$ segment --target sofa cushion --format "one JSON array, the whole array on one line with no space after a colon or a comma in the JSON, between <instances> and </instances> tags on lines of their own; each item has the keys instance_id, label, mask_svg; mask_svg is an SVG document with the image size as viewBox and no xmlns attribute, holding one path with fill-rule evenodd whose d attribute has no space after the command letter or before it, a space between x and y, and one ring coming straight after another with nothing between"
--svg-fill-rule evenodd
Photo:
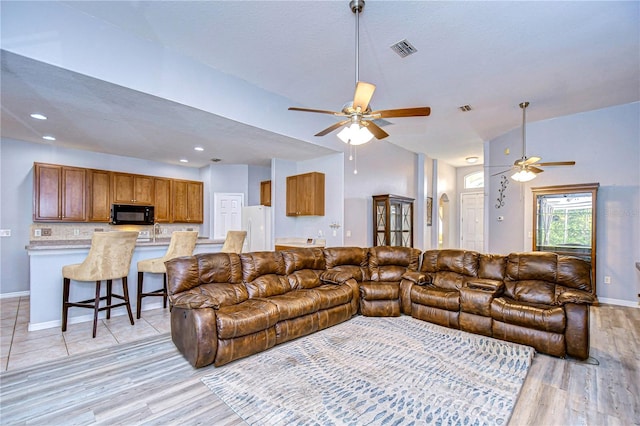
<instances>
[{"instance_id":1,"label":"sofa cushion","mask_svg":"<svg viewBox=\"0 0 640 426\"><path fill-rule=\"evenodd\" d=\"M243 280L247 289L250 298L267 297L283 294L291 290L291 287L285 273L284 261L281 252L258 252L254 253L244 253L240 255L242 263Z\"/></svg>"},{"instance_id":2,"label":"sofa cushion","mask_svg":"<svg viewBox=\"0 0 640 426\"><path fill-rule=\"evenodd\" d=\"M269 297L268 301L276 305L280 315L280 321L299 317L319 311L320 302L318 294L303 290L294 290L277 296Z\"/></svg>"},{"instance_id":3,"label":"sofa cushion","mask_svg":"<svg viewBox=\"0 0 640 426\"><path fill-rule=\"evenodd\" d=\"M420 253L418 249L403 247L377 246L369 249L369 272L371 281L400 281L404 273L408 271L416 271L419 265Z\"/></svg>"},{"instance_id":4,"label":"sofa cushion","mask_svg":"<svg viewBox=\"0 0 640 426\"><path fill-rule=\"evenodd\" d=\"M216 301L216 310L221 307L240 303L248 299L249 297L246 287L241 283L235 284L217 283L215 284L203 284L198 288L202 294Z\"/></svg>"},{"instance_id":5,"label":"sofa cushion","mask_svg":"<svg viewBox=\"0 0 640 426\"><path fill-rule=\"evenodd\" d=\"M557 265L557 284L575 289L581 290L592 293L593 292L591 274L591 266L589 262L575 257L567 256L558 256Z\"/></svg>"},{"instance_id":6,"label":"sofa cushion","mask_svg":"<svg viewBox=\"0 0 640 426\"><path fill-rule=\"evenodd\" d=\"M360 293L361 299L368 300L395 300L400 298L400 287L398 282L377 282L364 282L360 284Z\"/></svg>"},{"instance_id":7,"label":"sofa cushion","mask_svg":"<svg viewBox=\"0 0 640 426\"><path fill-rule=\"evenodd\" d=\"M427 250L423 255L423 262L420 270L423 272L441 272L448 271L470 276L477 276L478 268L479 252L455 249L446 249L444 250Z\"/></svg>"},{"instance_id":8,"label":"sofa cushion","mask_svg":"<svg viewBox=\"0 0 640 426\"><path fill-rule=\"evenodd\" d=\"M445 289L454 290L459 290L463 285L468 277L464 275L455 272L443 271L432 274L432 284L437 287Z\"/></svg>"},{"instance_id":9,"label":"sofa cushion","mask_svg":"<svg viewBox=\"0 0 640 426\"><path fill-rule=\"evenodd\" d=\"M359 247L333 247L323 249L327 269L342 272L349 273L352 277L358 281L364 281L369 279L368 274L368 249Z\"/></svg>"},{"instance_id":10,"label":"sofa cushion","mask_svg":"<svg viewBox=\"0 0 640 426\"><path fill-rule=\"evenodd\" d=\"M527 253L512 253L508 255L506 273L506 278L511 281L528 280L535 280L552 282L556 282L557 272L557 254L548 252L529 252Z\"/></svg>"},{"instance_id":11,"label":"sofa cushion","mask_svg":"<svg viewBox=\"0 0 640 426\"><path fill-rule=\"evenodd\" d=\"M324 254L322 248L301 248L299 249L294 249L281 251L285 265L285 274L291 274L296 271L308 269L313 270L326 270L326 263Z\"/></svg>"},{"instance_id":12,"label":"sofa cushion","mask_svg":"<svg viewBox=\"0 0 640 426\"><path fill-rule=\"evenodd\" d=\"M325 271L319 270L306 269L302 270L298 270L288 274L287 277L289 284L292 289L308 289L317 287L321 285L320 275Z\"/></svg>"},{"instance_id":13,"label":"sofa cushion","mask_svg":"<svg viewBox=\"0 0 640 426\"><path fill-rule=\"evenodd\" d=\"M218 339L229 339L254 333L267 329L275 325L280 319L280 314L276 305L265 300L255 299L249 299L239 304L221 307L216 313L216 322L218 335Z\"/></svg>"},{"instance_id":14,"label":"sofa cushion","mask_svg":"<svg viewBox=\"0 0 640 426\"><path fill-rule=\"evenodd\" d=\"M556 284L544 281L536 280L508 281L505 281L505 288L504 295L516 301L549 305L556 305Z\"/></svg>"},{"instance_id":15,"label":"sofa cushion","mask_svg":"<svg viewBox=\"0 0 640 426\"><path fill-rule=\"evenodd\" d=\"M411 301L415 304L428 306L450 311L459 311L460 307L460 294L457 290L441 288L430 285L420 286L413 285L411 289Z\"/></svg>"},{"instance_id":16,"label":"sofa cushion","mask_svg":"<svg viewBox=\"0 0 640 426\"><path fill-rule=\"evenodd\" d=\"M560 306L551 306L518 301L505 297L501 297L493 300L491 304L491 315L493 319L504 323L517 325L544 331L558 333L563 333L565 329L566 319L564 308Z\"/></svg>"},{"instance_id":17,"label":"sofa cushion","mask_svg":"<svg viewBox=\"0 0 640 426\"><path fill-rule=\"evenodd\" d=\"M504 280L507 261L507 257L502 255L492 254L480 254L479 259L479 266L477 276L484 279L500 280Z\"/></svg>"},{"instance_id":18,"label":"sofa cushion","mask_svg":"<svg viewBox=\"0 0 640 426\"><path fill-rule=\"evenodd\" d=\"M347 285L342 285L324 284L320 286L306 291L316 294L319 304L319 309L321 310L349 303L353 298L353 289Z\"/></svg>"},{"instance_id":19,"label":"sofa cushion","mask_svg":"<svg viewBox=\"0 0 640 426\"><path fill-rule=\"evenodd\" d=\"M207 253L205 254L199 254L195 256L198 262L199 276L200 282L205 284L210 283L240 283L242 280L242 267L240 257L234 253Z\"/></svg>"}]
</instances>

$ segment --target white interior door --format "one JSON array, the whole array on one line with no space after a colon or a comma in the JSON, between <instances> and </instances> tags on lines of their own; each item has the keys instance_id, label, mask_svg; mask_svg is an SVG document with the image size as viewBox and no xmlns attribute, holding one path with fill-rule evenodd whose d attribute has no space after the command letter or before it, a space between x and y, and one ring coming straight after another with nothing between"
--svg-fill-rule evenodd
<instances>
[{"instance_id":1,"label":"white interior door","mask_svg":"<svg viewBox=\"0 0 640 426\"><path fill-rule=\"evenodd\" d=\"M461 193L461 215L460 220L461 238L460 247L463 249L478 251L482 251L483 247L484 229L483 230L484 220L484 194L480 192Z\"/></svg>"},{"instance_id":2,"label":"white interior door","mask_svg":"<svg viewBox=\"0 0 640 426\"><path fill-rule=\"evenodd\" d=\"M214 239L224 239L228 230L242 230L242 208L244 205L244 193L214 193Z\"/></svg>"}]
</instances>

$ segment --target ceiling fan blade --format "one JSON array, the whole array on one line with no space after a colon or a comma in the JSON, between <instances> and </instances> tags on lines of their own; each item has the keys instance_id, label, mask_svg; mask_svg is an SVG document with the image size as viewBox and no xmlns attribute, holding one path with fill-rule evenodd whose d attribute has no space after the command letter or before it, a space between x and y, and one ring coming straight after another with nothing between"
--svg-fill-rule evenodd
<instances>
[{"instance_id":1,"label":"ceiling fan blade","mask_svg":"<svg viewBox=\"0 0 640 426\"><path fill-rule=\"evenodd\" d=\"M341 112L337 112L326 110L312 109L308 108L294 107L289 107L288 110L296 111L309 112L318 113L329 114L339 116L344 116L345 114Z\"/></svg>"},{"instance_id":2,"label":"ceiling fan blade","mask_svg":"<svg viewBox=\"0 0 640 426\"><path fill-rule=\"evenodd\" d=\"M430 107L418 107L414 108L404 108L398 109L380 110L371 112L370 115L375 116L375 118L393 118L408 117L425 116L429 116L431 111Z\"/></svg>"},{"instance_id":3,"label":"ceiling fan blade","mask_svg":"<svg viewBox=\"0 0 640 426\"><path fill-rule=\"evenodd\" d=\"M541 160L541 158L536 156L531 156L533 157L528 157L524 162L525 165L530 165L535 163Z\"/></svg>"},{"instance_id":4,"label":"ceiling fan blade","mask_svg":"<svg viewBox=\"0 0 640 426\"><path fill-rule=\"evenodd\" d=\"M383 139L389 136L385 131L376 124L371 121L364 120L360 123L367 128L374 136L377 140Z\"/></svg>"},{"instance_id":5,"label":"ceiling fan blade","mask_svg":"<svg viewBox=\"0 0 640 426\"><path fill-rule=\"evenodd\" d=\"M533 166L528 166L527 169L528 170L534 173L538 174L543 172L544 170L541 169L537 167Z\"/></svg>"},{"instance_id":6,"label":"ceiling fan blade","mask_svg":"<svg viewBox=\"0 0 640 426\"><path fill-rule=\"evenodd\" d=\"M360 112L364 113L367 109L367 108L375 90L376 86L370 83L363 82L359 81L356 86L353 103L353 107L356 111L360 107Z\"/></svg>"},{"instance_id":7,"label":"ceiling fan blade","mask_svg":"<svg viewBox=\"0 0 640 426\"><path fill-rule=\"evenodd\" d=\"M561 161L559 162L549 162L539 163L536 165L541 166L572 166L576 164L576 162L574 161Z\"/></svg>"},{"instance_id":8,"label":"ceiling fan blade","mask_svg":"<svg viewBox=\"0 0 640 426\"><path fill-rule=\"evenodd\" d=\"M323 136L333 131L346 124L350 122L352 120L343 120L343 121L336 123L333 125L315 134L315 136Z\"/></svg>"}]
</instances>

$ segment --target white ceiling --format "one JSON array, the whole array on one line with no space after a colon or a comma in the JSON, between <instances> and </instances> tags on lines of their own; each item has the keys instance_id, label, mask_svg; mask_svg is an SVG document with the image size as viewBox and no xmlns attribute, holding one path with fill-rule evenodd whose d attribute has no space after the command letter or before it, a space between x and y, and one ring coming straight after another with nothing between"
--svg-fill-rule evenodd
<instances>
[{"instance_id":1,"label":"white ceiling","mask_svg":"<svg viewBox=\"0 0 640 426\"><path fill-rule=\"evenodd\" d=\"M360 79L378 86L371 103L374 109L431 106L431 117L390 119L386 141L460 167L467 156L482 156L483 143L521 125L520 101L530 101L526 119L531 122L640 100L640 2L530 2L380 1L368 0L360 19ZM212 157L222 158L224 163L268 164L271 157L301 160L343 149L341 144L315 142L313 134L335 122L332 116L288 111L283 107L271 129L260 129L197 109L8 53L15 50L3 40L2 65L2 136L39 142L43 132L55 132L58 145L173 163L187 155L192 166L202 166ZM253 88L291 100L291 105L339 111L352 97L355 79L355 18L346 0L332 1L174 1L64 2L59 6L83 12L88 22L114 26L136 38L151 41L216 70L248 82ZM301 118L295 114L307 114L308 136L297 139L273 131ZM406 37L419 51L403 60L388 46ZM48 109L54 114L44 123L27 118L30 111ZM198 157L189 151L193 145L206 146L207 158ZM460 112L459 105L471 104L472 112ZM324 137L337 139L334 132Z\"/></svg>"}]
</instances>

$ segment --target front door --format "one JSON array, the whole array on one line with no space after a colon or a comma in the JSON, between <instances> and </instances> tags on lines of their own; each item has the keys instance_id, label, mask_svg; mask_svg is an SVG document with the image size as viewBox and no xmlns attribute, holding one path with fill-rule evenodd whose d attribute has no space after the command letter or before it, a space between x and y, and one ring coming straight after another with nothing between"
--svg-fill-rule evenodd
<instances>
[{"instance_id":1,"label":"front door","mask_svg":"<svg viewBox=\"0 0 640 426\"><path fill-rule=\"evenodd\" d=\"M483 243L484 233L483 229L484 221L484 194L480 192L461 193L461 222L460 227L461 231L460 235L461 237L460 248L468 250L483 251Z\"/></svg>"}]
</instances>

